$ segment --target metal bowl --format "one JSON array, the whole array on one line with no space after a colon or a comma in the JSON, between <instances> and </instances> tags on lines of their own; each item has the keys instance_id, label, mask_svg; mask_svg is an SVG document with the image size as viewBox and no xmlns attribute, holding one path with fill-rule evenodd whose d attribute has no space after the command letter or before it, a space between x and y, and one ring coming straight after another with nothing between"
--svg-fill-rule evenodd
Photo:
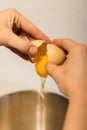
<instances>
[{"instance_id":1,"label":"metal bowl","mask_svg":"<svg viewBox=\"0 0 87 130\"><path fill-rule=\"evenodd\" d=\"M0 100L0 130L62 130L62 128L64 121L65 116L68 104L68 100L63 97L56 94L50 93L45 93L44 97L43 99L39 93L39 92L30 91L27 91L23 92L19 92L15 93L5 96L1 97Z\"/></svg>"}]
</instances>

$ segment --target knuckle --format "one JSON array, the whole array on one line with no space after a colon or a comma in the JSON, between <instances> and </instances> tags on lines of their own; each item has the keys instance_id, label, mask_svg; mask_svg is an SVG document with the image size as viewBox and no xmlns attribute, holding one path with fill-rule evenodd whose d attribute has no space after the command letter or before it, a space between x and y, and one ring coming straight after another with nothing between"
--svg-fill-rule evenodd
<instances>
[{"instance_id":1,"label":"knuckle","mask_svg":"<svg viewBox=\"0 0 87 130\"><path fill-rule=\"evenodd\" d=\"M14 8L8 8L7 11L10 12L16 12L18 11Z\"/></svg>"},{"instance_id":2,"label":"knuckle","mask_svg":"<svg viewBox=\"0 0 87 130\"><path fill-rule=\"evenodd\" d=\"M87 46L82 44L80 44L76 46L75 49L78 53L83 54L83 53L87 53Z\"/></svg>"},{"instance_id":3,"label":"knuckle","mask_svg":"<svg viewBox=\"0 0 87 130\"><path fill-rule=\"evenodd\" d=\"M63 37L62 42L67 42L72 40L69 38L64 38Z\"/></svg>"},{"instance_id":4,"label":"knuckle","mask_svg":"<svg viewBox=\"0 0 87 130\"><path fill-rule=\"evenodd\" d=\"M32 45L30 45L26 42L21 46L22 48L21 49L27 54L28 53L31 46Z\"/></svg>"},{"instance_id":5,"label":"knuckle","mask_svg":"<svg viewBox=\"0 0 87 130\"><path fill-rule=\"evenodd\" d=\"M8 8L6 11L6 12L8 16L8 17L16 14L17 12L18 11L14 8Z\"/></svg>"}]
</instances>

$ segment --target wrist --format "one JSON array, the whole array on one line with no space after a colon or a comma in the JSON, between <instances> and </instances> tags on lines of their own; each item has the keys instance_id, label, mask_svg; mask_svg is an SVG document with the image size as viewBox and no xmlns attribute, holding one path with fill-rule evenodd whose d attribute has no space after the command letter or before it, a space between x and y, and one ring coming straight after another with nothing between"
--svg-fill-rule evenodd
<instances>
[{"instance_id":1,"label":"wrist","mask_svg":"<svg viewBox=\"0 0 87 130\"><path fill-rule=\"evenodd\" d=\"M64 129L62 130L71 130L69 129L78 130L84 130L82 129L86 130L87 128L87 113L86 115L87 111L87 95L86 97L87 93L86 95L81 93L80 93L76 95L73 95L69 100L69 104L65 120L64 125Z\"/></svg>"},{"instance_id":2,"label":"wrist","mask_svg":"<svg viewBox=\"0 0 87 130\"><path fill-rule=\"evenodd\" d=\"M76 85L71 87L71 89L68 89L67 94L69 98L70 101L76 101L74 100L81 101L85 101L83 100L87 101L87 84L82 83L84 84L82 85L83 84Z\"/></svg>"},{"instance_id":3,"label":"wrist","mask_svg":"<svg viewBox=\"0 0 87 130\"><path fill-rule=\"evenodd\" d=\"M76 94L72 94L74 95L69 97L69 102L75 103L79 103L83 104L87 103L87 92L77 92Z\"/></svg>"}]
</instances>

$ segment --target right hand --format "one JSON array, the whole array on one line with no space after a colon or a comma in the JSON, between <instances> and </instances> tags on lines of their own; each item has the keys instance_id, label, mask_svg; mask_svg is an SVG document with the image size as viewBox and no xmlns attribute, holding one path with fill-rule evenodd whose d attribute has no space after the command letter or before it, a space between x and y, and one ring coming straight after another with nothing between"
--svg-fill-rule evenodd
<instances>
[{"instance_id":1,"label":"right hand","mask_svg":"<svg viewBox=\"0 0 87 130\"><path fill-rule=\"evenodd\" d=\"M87 46L76 42L69 39L55 39L53 42L53 43L62 48L68 53L66 60L62 65L58 66L54 64L49 62L48 64L47 62L46 68L49 75L51 75L51 77L55 80L59 87L62 93L63 93L69 97L70 98L79 97L79 95L86 96L87 94Z\"/></svg>"}]
</instances>

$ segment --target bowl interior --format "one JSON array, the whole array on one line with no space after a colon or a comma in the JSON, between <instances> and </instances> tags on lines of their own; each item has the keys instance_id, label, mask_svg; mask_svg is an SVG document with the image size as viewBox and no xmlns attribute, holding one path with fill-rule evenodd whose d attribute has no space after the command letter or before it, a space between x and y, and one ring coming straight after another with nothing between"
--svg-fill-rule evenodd
<instances>
[{"instance_id":1,"label":"bowl interior","mask_svg":"<svg viewBox=\"0 0 87 130\"><path fill-rule=\"evenodd\" d=\"M40 93L32 91L26 91L24 92L19 92L7 95L0 98L0 130L61 130L62 128L65 116L68 104L68 100L63 97L56 94L50 93L45 93L43 99Z\"/></svg>"}]
</instances>

